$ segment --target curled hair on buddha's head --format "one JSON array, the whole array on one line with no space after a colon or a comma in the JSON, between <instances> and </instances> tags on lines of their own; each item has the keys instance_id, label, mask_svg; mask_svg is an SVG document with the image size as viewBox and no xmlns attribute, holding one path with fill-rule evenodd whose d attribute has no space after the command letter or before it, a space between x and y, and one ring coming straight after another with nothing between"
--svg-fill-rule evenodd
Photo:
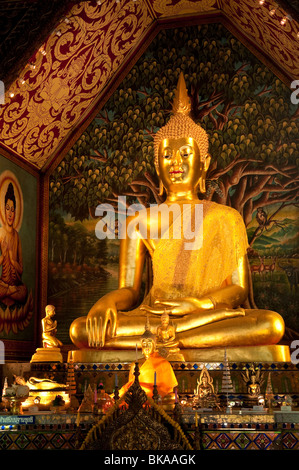
<instances>
[{"instance_id":1,"label":"curled hair on buddha's head","mask_svg":"<svg viewBox=\"0 0 299 470\"><path fill-rule=\"evenodd\" d=\"M5 206L8 200L10 200L12 201L14 205L14 209L16 209L16 200L14 190L13 184L10 182L7 189L5 196Z\"/></svg>"},{"instance_id":2,"label":"curled hair on buddha's head","mask_svg":"<svg viewBox=\"0 0 299 470\"><path fill-rule=\"evenodd\" d=\"M177 139L183 137L192 137L197 143L200 153L201 160L205 159L208 153L209 142L208 141L208 136L205 130L198 124L193 121L190 116L191 108L191 104L186 87L183 73L181 72L178 82L172 109L173 114L166 125L157 132L154 137L154 149L155 157L154 161L157 172L158 170L158 155L160 142L165 139Z\"/></svg>"}]
</instances>

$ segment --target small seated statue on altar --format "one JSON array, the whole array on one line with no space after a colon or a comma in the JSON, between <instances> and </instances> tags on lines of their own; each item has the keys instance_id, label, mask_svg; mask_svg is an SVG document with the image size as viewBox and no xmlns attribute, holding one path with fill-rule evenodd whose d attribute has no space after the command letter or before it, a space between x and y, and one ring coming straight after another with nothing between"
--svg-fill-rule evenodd
<instances>
[{"instance_id":1,"label":"small seated statue on altar","mask_svg":"<svg viewBox=\"0 0 299 470\"><path fill-rule=\"evenodd\" d=\"M161 317L161 324L157 327L156 340L157 342L156 346L158 351L160 355L166 358L170 361L180 361L184 362L184 356L180 353L180 349L178 346L178 340L176 340L176 329L175 325L170 319L169 315L166 310Z\"/></svg>"},{"instance_id":2,"label":"small seated statue on altar","mask_svg":"<svg viewBox=\"0 0 299 470\"><path fill-rule=\"evenodd\" d=\"M177 387L178 383L171 365L168 361L157 352L156 347L156 336L151 331L147 323L144 333L141 337L141 345L144 358L138 361L139 367L139 381L140 385L147 395L151 398L153 397L154 385L156 385L158 393L162 399L162 403L174 403L175 399L175 395L174 388ZM121 396L128 390L135 380L134 371L135 367L135 363L133 363L130 370L128 382L120 389L119 394Z\"/></svg>"},{"instance_id":3,"label":"small seated statue on altar","mask_svg":"<svg viewBox=\"0 0 299 470\"><path fill-rule=\"evenodd\" d=\"M255 369L253 364L250 369L246 369L246 371L241 374L244 381L246 385L248 397L244 401L245 406L251 406L256 405L261 397L261 388L264 382L264 375L260 369Z\"/></svg>"},{"instance_id":4,"label":"small seated statue on altar","mask_svg":"<svg viewBox=\"0 0 299 470\"><path fill-rule=\"evenodd\" d=\"M284 321L278 313L264 309L258 309L248 301L251 284L247 254L248 243L246 230L242 216L234 208L201 198L198 193L205 193L205 182L211 159L207 132L190 118L191 106L184 78L181 73L173 105L173 113L166 125L154 135L155 166L160 184L160 195L167 194L164 203L144 210L127 218L120 244L119 288L106 294L96 302L87 315L76 319L70 327L70 339L79 349L91 357L90 351L109 350L133 350L144 328L145 312L150 315L150 322L153 328L159 327L165 308L176 325L176 343L186 358L185 350L190 350L196 360L201 352L214 354L215 349L228 348L234 349L236 357L251 360L258 352L259 360L263 360L262 353L270 360L283 361L290 360L289 353L283 346L274 347L284 335ZM149 293L138 307L146 251L151 255L153 271L153 284ZM161 216L163 210L167 211L167 217Z\"/></svg>"},{"instance_id":5,"label":"small seated statue on altar","mask_svg":"<svg viewBox=\"0 0 299 470\"><path fill-rule=\"evenodd\" d=\"M206 367L204 366L201 372L199 379L197 379L197 386L196 393L193 400L193 408L216 408L220 409L220 405L217 399L217 396L214 389L213 380L208 371Z\"/></svg>"},{"instance_id":6,"label":"small seated statue on altar","mask_svg":"<svg viewBox=\"0 0 299 470\"><path fill-rule=\"evenodd\" d=\"M62 342L56 337L57 331L57 321L53 319L55 312L55 307L52 305L47 305L45 309L46 314L42 321L42 341L43 347L37 349L35 354L32 357L31 362L63 362L62 357L60 350L60 347L63 346Z\"/></svg>"}]
</instances>

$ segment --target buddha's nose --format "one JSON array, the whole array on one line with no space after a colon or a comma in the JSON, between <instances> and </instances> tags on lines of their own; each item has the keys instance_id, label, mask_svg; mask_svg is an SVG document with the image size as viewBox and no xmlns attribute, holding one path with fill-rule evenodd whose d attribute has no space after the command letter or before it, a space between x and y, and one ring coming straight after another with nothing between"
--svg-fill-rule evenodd
<instances>
[{"instance_id":1,"label":"buddha's nose","mask_svg":"<svg viewBox=\"0 0 299 470\"><path fill-rule=\"evenodd\" d=\"M182 162L182 158L179 150L175 152L174 155L173 164L176 165L180 165Z\"/></svg>"}]
</instances>

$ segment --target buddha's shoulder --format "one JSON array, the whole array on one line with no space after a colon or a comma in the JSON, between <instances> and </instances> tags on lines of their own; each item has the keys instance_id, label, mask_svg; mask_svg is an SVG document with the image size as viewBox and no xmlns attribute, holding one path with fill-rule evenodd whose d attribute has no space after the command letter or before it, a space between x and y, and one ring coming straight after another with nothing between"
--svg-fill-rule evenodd
<instances>
[{"instance_id":1,"label":"buddha's shoulder","mask_svg":"<svg viewBox=\"0 0 299 470\"><path fill-rule=\"evenodd\" d=\"M235 209L229 206L221 204L211 201L203 201L203 204L206 210L207 215L210 214L210 215L219 216L225 216L238 222L242 222L243 221L242 217L239 212Z\"/></svg>"}]
</instances>

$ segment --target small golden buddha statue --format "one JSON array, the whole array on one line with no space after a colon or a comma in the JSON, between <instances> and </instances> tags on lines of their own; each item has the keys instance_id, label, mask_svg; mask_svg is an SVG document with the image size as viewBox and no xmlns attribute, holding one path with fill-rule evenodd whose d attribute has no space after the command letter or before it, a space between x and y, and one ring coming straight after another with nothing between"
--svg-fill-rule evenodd
<instances>
[{"instance_id":1,"label":"small golden buddha statue","mask_svg":"<svg viewBox=\"0 0 299 470\"><path fill-rule=\"evenodd\" d=\"M256 370L255 370L254 366L251 366L251 368L246 370L243 374L242 372L242 377L247 387L247 392L251 398L255 398L259 396L261 392L261 388L264 382L264 376L260 369Z\"/></svg>"},{"instance_id":2,"label":"small golden buddha statue","mask_svg":"<svg viewBox=\"0 0 299 470\"><path fill-rule=\"evenodd\" d=\"M42 320L42 340L43 348L37 348L36 353L31 357L31 362L63 362L62 355L60 351L60 347L63 346L62 342L56 337L57 329L57 321L53 319L55 312L55 307L52 305L47 305L45 309L46 316Z\"/></svg>"},{"instance_id":3,"label":"small golden buddha statue","mask_svg":"<svg viewBox=\"0 0 299 470\"><path fill-rule=\"evenodd\" d=\"M197 385L196 394L194 398L194 407L196 408L200 407L201 408L217 407L216 408L220 409L220 406L217 400L216 394L214 389L213 380L208 371L205 365L201 372L199 379L197 379Z\"/></svg>"},{"instance_id":4,"label":"small golden buddha statue","mask_svg":"<svg viewBox=\"0 0 299 470\"><path fill-rule=\"evenodd\" d=\"M42 335L43 345L44 348L49 347L61 347L62 345L61 341L56 338L57 328L57 321L52 319L54 318L55 312L55 307L52 305L47 305L45 309L46 316L42 319L42 325L43 331Z\"/></svg>"},{"instance_id":5,"label":"small golden buddha statue","mask_svg":"<svg viewBox=\"0 0 299 470\"><path fill-rule=\"evenodd\" d=\"M215 393L213 384L213 380L208 372L208 371L204 365L199 378L197 381L197 387L196 394L197 394L199 398L204 398L211 394Z\"/></svg>"},{"instance_id":6,"label":"small golden buddha statue","mask_svg":"<svg viewBox=\"0 0 299 470\"><path fill-rule=\"evenodd\" d=\"M166 310L165 310L161 317L161 322L157 329L156 337L157 341L157 349L160 355L166 358L170 361L184 361L184 356L180 352L178 345L179 344L175 333L176 328L174 323L170 319L169 315Z\"/></svg>"},{"instance_id":7,"label":"small golden buddha statue","mask_svg":"<svg viewBox=\"0 0 299 470\"><path fill-rule=\"evenodd\" d=\"M284 347L272 348L283 336L285 327L282 317L276 312L248 307L249 277L247 253L248 244L246 230L241 215L233 208L198 198L198 192L205 193L205 180L211 158L208 152L208 136L204 129L190 118L191 107L183 75L181 73L173 105L173 115L165 126L156 133L154 140L156 170L159 178L161 194L166 193L165 203L156 206L156 212L149 208L136 216L127 217L127 228L135 223L134 237L127 236L121 240L119 266L119 288L105 295L92 307L87 316L76 319L70 327L70 337L78 349L133 350L143 331L146 312L150 315L150 322L153 328L159 327L165 309L169 312L170 320L176 323L176 340L185 357L185 350L194 351L194 358L199 358L201 354L227 348L232 359L230 348L234 348L236 357L240 360L253 360L254 354L258 354L259 360L289 360L289 350ZM135 307L139 297L146 250L151 255L153 270L153 286L139 307ZM168 211L168 217L156 217L157 212ZM219 354L219 358L223 357L223 349Z\"/></svg>"}]
</instances>

